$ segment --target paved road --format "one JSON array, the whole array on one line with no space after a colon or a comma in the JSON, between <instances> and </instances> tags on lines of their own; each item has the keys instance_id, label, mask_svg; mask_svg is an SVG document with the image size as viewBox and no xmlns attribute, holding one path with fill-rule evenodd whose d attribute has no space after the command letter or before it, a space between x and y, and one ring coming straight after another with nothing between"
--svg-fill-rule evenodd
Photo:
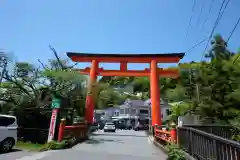
<instances>
[{"instance_id":1,"label":"paved road","mask_svg":"<svg viewBox=\"0 0 240 160\"><path fill-rule=\"evenodd\" d=\"M0 160L15 160L23 157L30 156L36 153L31 152L16 150L11 151L13 152L7 153L0 153Z\"/></svg>"},{"instance_id":2,"label":"paved road","mask_svg":"<svg viewBox=\"0 0 240 160\"><path fill-rule=\"evenodd\" d=\"M92 160L104 160L108 159L117 160L165 160L166 156L157 148L151 144L144 132L138 131L139 132L132 131L128 131L120 130L115 133L104 133L100 131L96 132L89 140L74 147L75 148L65 150L57 151L52 151L34 154L30 156L24 157L16 160L51 160L55 159L60 160L77 160L81 159Z\"/></svg>"}]
</instances>

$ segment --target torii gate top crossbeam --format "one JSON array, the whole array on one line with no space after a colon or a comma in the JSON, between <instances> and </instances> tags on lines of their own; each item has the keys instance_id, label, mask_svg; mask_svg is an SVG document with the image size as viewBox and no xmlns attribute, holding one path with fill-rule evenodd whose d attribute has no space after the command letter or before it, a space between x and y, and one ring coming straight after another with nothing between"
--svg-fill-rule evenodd
<instances>
[{"instance_id":1,"label":"torii gate top crossbeam","mask_svg":"<svg viewBox=\"0 0 240 160\"><path fill-rule=\"evenodd\" d=\"M100 62L111 63L127 62L130 63L149 63L153 60L156 60L158 64L159 63L177 63L184 57L184 53L179 53L159 54L95 54L83 53L67 52L67 56L73 60L71 61L80 62L92 62L92 60L95 60Z\"/></svg>"}]
</instances>

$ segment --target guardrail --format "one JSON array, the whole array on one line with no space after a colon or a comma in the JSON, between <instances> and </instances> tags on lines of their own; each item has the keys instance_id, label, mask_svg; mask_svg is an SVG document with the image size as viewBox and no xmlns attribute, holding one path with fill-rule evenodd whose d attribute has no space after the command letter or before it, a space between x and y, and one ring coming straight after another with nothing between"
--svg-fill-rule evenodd
<instances>
[{"instance_id":1,"label":"guardrail","mask_svg":"<svg viewBox=\"0 0 240 160\"><path fill-rule=\"evenodd\" d=\"M218 136L228 139L232 139L233 135L236 134L240 134L240 131L234 129L232 126L228 125L216 125L213 124L209 125L185 125L182 127L189 127L199 130ZM234 133L235 132L237 133Z\"/></svg>"},{"instance_id":2,"label":"guardrail","mask_svg":"<svg viewBox=\"0 0 240 160\"><path fill-rule=\"evenodd\" d=\"M73 138L73 136L76 140L80 141L78 140L83 140L88 138L88 128L89 128L87 124L88 123L80 123L75 125L69 126L65 126L65 120L61 120L61 122L59 126L58 138L58 142L61 142L64 138L68 139L66 138Z\"/></svg>"},{"instance_id":3,"label":"guardrail","mask_svg":"<svg viewBox=\"0 0 240 160\"><path fill-rule=\"evenodd\" d=\"M239 160L240 158L240 143L220 137L203 131L188 127L178 127L177 131L178 133L178 144L187 152L192 156L200 160Z\"/></svg>"},{"instance_id":4,"label":"guardrail","mask_svg":"<svg viewBox=\"0 0 240 160\"><path fill-rule=\"evenodd\" d=\"M160 140L165 142L166 143L177 143L177 133L176 128L171 128L170 131L164 130L160 128L157 127L157 125L154 129L154 138L155 136L156 140Z\"/></svg>"}]
</instances>

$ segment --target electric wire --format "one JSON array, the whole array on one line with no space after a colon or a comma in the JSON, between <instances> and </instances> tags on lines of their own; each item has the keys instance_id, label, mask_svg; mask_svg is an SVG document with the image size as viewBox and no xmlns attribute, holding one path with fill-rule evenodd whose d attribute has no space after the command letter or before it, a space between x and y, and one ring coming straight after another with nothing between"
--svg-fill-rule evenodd
<instances>
[{"instance_id":1,"label":"electric wire","mask_svg":"<svg viewBox=\"0 0 240 160\"><path fill-rule=\"evenodd\" d=\"M203 53L202 54L201 60L200 62L202 61L204 54L208 46L209 41L210 41L217 26L218 25L221 18L224 13L225 9L226 9L228 4L230 0L228 0L222 12L222 9L224 4L226 0L223 0L221 5L220 10L218 14L218 16L215 22L211 32L210 36L198 43L194 46L191 48L194 48L202 43L206 40L208 39L206 46ZM196 88L198 88L197 90L199 90L199 87L201 87L197 84L196 83ZM197 65L198 70L201 66L199 65ZM199 95L199 91L196 92L198 92L198 97ZM232 34L234 32L233 30Z\"/></svg>"},{"instance_id":2,"label":"electric wire","mask_svg":"<svg viewBox=\"0 0 240 160\"><path fill-rule=\"evenodd\" d=\"M223 6L224 6L226 0L223 0L221 6L216 20L212 29L211 33L209 37L205 48L202 54L201 60L201 62L204 56L204 54L212 37L216 28L218 25L220 21L220 20L222 17L230 1L231 0L228 0L223 10Z\"/></svg>"},{"instance_id":3,"label":"electric wire","mask_svg":"<svg viewBox=\"0 0 240 160\"><path fill-rule=\"evenodd\" d=\"M198 27L199 24L202 16L205 5L205 4L203 1L201 4L201 7L199 15L196 23L196 27ZM200 32L196 33L199 34L199 33ZM198 42L198 37L197 39ZM197 37L199 36L195 36ZM199 41L201 42L203 41ZM202 43L200 43L200 44L201 44Z\"/></svg>"},{"instance_id":4,"label":"electric wire","mask_svg":"<svg viewBox=\"0 0 240 160\"><path fill-rule=\"evenodd\" d=\"M191 52L192 50L204 42L208 39L208 37L199 42L194 45L188 49L185 53Z\"/></svg>"},{"instance_id":5,"label":"electric wire","mask_svg":"<svg viewBox=\"0 0 240 160\"><path fill-rule=\"evenodd\" d=\"M190 12L192 12L190 17L187 30L185 38L185 42L186 42L188 35L191 25L193 15L196 2L196 0L194 0L192 7L192 11Z\"/></svg>"},{"instance_id":6,"label":"electric wire","mask_svg":"<svg viewBox=\"0 0 240 160\"><path fill-rule=\"evenodd\" d=\"M212 0L209 8L207 16L201 28L200 33L202 31L205 25L209 18L209 16L211 12L213 5L215 1L216 0Z\"/></svg>"},{"instance_id":7,"label":"electric wire","mask_svg":"<svg viewBox=\"0 0 240 160\"><path fill-rule=\"evenodd\" d=\"M198 42L187 50L185 53L191 52L192 50L204 42L209 38L207 37L201 41ZM210 7L208 11L208 14L211 12L213 5L214 0L212 0L211 3ZM220 10L221 11L223 5L225 0L223 0L223 3ZM204 23L206 23L206 22L208 18L207 16L207 18Z\"/></svg>"},{"instance_id":8,"label":"electric wire","mask_svg":"<svg viewBox=\"0 0 240 160\"><path fill-rule=\"evenodd\" d=\"M240 21L240 17L239 17L236 24L234 26L233 30L231 31L229 36L226 42L228 43L228 42L231 38L236 29L237 28Z\"/></svg>"},{"instance_id":9,"label":"electric wire","mask_svg":"<svg viewBox=\"0 0 240 160\"><path fill-rule=\"evenodd\" d=\"M197 27L199 23L201 18L202 14L205 4L206 3L202 2L200 13L197 20L196 25Z\"/></svg>"}]
</instances>

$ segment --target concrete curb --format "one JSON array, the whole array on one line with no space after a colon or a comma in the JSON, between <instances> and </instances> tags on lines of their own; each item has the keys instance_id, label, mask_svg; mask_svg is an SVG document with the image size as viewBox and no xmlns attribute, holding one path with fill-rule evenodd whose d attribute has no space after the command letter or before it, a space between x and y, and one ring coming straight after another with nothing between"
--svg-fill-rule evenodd
<instances>
[{"instance_id":1,"label":"concrete curb","mask_svg":"<svg viewBox=\"0 0 240 160\"><path fill-rule=\"evenodd\" d=\"M149 140L150 140L152 144L159 148L166 154L168 154L168 152L166 148L164 146L157 142L153 136L149 136Z\"/></svg>"},{"instance_id":2,"label":"concrete curb","mask_svg":"<svg viewBox=\"0 0 240 160\"><path fill-rule=\"evenodd\" d=\"M164 146L157 142L153 136L149 136L149 139L153 145L154 145L160 149L166 154L168 154L168 152L166 148ZM188 160L197 160L194 158L184 151L184 154L187 159Z\"/></svg>"}]
</instances>

